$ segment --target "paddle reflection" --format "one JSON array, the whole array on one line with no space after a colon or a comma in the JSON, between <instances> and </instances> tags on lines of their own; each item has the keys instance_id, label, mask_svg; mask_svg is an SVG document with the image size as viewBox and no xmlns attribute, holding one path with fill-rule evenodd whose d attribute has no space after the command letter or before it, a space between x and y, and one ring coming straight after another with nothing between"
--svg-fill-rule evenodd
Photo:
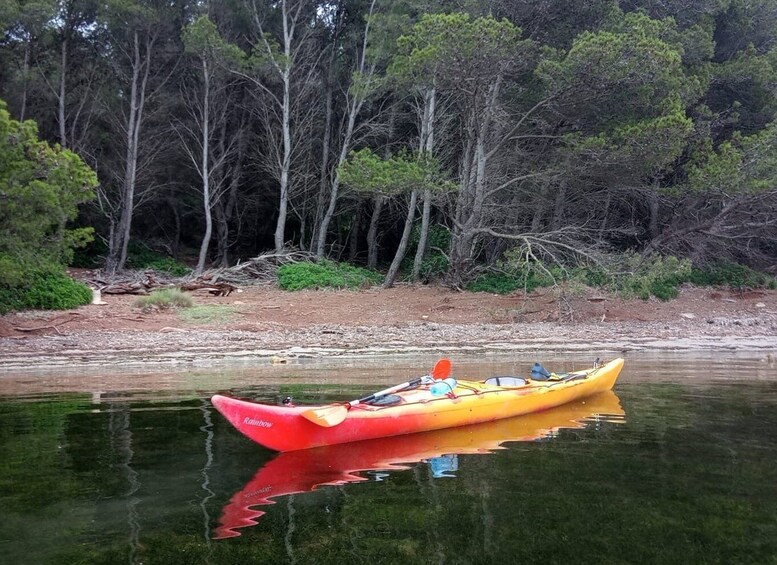
<instances>
[{"instance_id":1,"label":"paddle reflection","mask_svg":"<svg viewBox=\"0 0 777 565\"><path fill-rule=\"evenodd\" d=\"M423 462L428 462L433 478L455 477L459 465L458 454L488 453L500 449L505 442L534 441L551 437L560 429L578 429L598 421L623 422L625 414L615 393L609 391L539 413L475 425L371 440L282 453L261 467L243 489L235 494L224 508L214 535L215 539L240 536L239 529L255 525L265 511L253 508L273 504L276 497L312 491L318 487L381 479L386 471L410 469L408 465Z\"/></svg>"}]
</instances>

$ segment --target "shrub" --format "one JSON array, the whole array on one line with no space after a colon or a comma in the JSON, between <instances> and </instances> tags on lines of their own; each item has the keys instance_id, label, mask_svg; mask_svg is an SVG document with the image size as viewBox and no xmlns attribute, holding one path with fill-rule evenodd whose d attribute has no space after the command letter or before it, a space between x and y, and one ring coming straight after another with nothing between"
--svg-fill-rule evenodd
<instances>
[{"instance_id":1,"label":"shrub","mask_svg":"<svg viewBox=\"0 0 777 565\"><path fill-rule=\"evenodd\" d=\"M773 287L775 279L765 274L757 272L746 266L731 262L721 261L700 269L696 268L692 269L689 277L689 281L698 286L728 286L737 288L742 287L750 287L754 288Z\"/></svg>"},{"instance_id":2,"label":"shrub","mask_svg":"<svg viewBox=\"0 0 777 565\"><path fill-rule=\"evenodd\" d=\"M613 276L613 289L626 297L638 297L647 300L651 295L663 300L668 300L677 296L679 285L687 281L691 271L690 261L677 259L673 256L662 257L657 255L646 261L642 261L639 255L633 254L624 255L625 270Z\"/></svg>"},{"instance_id":3,"label":"shrub","mask_svg":"<svg viewBox=\"0 0 777 565\"><path fill-rule=\"evenodd\" d=\"M379 273L345 263L337 263L330 261L322 261L320 262L302 262L284 265L278 269L278 285L281 289L291 291L313 288L317 289L324 288L358 288L379 283L383 279Z\"/></svg>"},{"instance_id":4,"label":"shrub","mask_svg":"<svg viewBox=\"0 0 777 565\"><path fill-rule=\"evenodd\" d=\"M92 299L92 292L90 288L83 284L72 279L53 267L49 269L32 271L24 273L23 282L16 286L0 285L0 313L4 314L11 311L29 309L68 309L90 303Z\"/></svg>"},{"instance_id":5,"label":"shrub","mask_svg":"<svg viewBox=\"0 0 777 565\"><path fill-rule=\"evenodd\" d=\"M131 244L128 251L127 265L132 268L137 269L152 269L159 272L163 272L175 276L183 276L190 273L191 269L184 264L170 257L154 251L144 244Z\"/></svg>"},{"instance_id":6,"label":"shrub","mask_svg":"<svg viewBox=\"0 0 777 565\"><path fill-rule=\"evenodd\" d=\"M134 304L145 309L156 308L162 309L167 308L176 308L180 307L185 308L193 306L194 302L191 297L179 289L175 288L154 291L150 294L137 299Z\"/></svg>"},{"instance_id":7,"label":"shrub","mask_svg":"<svg viewBox=\"0 0 777 565\"><path fill-rule=\"evenodd\" d=\"M519 272L502 272L498 273L494 272L484 274L468 285L467 289L474 292L488 292L500 294L508 294L520 289L530 292L540 287L552 286L555 282L554 277L557 281L563 279L563 273L551 271L552 276L540 269L535 267L527 271Z\"/></svg>"},{"instance_id":8,"label":"shrub","mask_svg":"<svg viewBox=\"0 0 777 565\"><path fill-rule=\"evenodd\" d=\"M429 228L425 255L420 264L419 275L421 280L428 281L440 278L448 271L449 261L446 254L450 246L450 231L442 225L430 225ZM411 276L417 250L420 239L420 223L413 228L409 242L408 250L401 266L401 270L409 280Z\"/></svg>"}]
</instances>

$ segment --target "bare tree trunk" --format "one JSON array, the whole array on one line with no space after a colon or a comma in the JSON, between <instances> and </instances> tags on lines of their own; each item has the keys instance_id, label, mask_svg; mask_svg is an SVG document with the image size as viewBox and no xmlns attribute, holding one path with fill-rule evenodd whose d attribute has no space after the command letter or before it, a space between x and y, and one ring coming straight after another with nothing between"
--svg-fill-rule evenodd
<instances>
[{"instance_id":1,"label":"bare tree trunk","mask_svg":"<svg viewBox=\"0 0 777 565\"><path fill-rule=\"evenodd\" d=\"M398 248L382 286L384 289L392 287L396 279L401 263L404 258L412 229L412 225L414 220L418 194L417 190L411 191L411 198L401 239Z\"/></svg>"},{"instance_id":2,"label":"bare tree trunk","mask_svg":"<svg viewBox=\"0 0 777 565\"><path fill-rule=\"evenodd\" d=\"M531 228L531 232L538 233L542 226L543 220L547 211L547 205L550 189L550 183L546 180L543 185L537 200L536 207L532 219Z\"/></svg>"},{"instance_id":3,"label":"bare tree trunk","mask_svg":"<svg viewBox=\"0 0 777 565\"><path fill-rule=\"evenodd\" d=\"M354 222L351 231L349 242L349 261L353 262L356 258L358 251L358 244L359 234L361 230L361 226L363 213L363 204L360 202L357 207Z\"/></svg>"},{"instance_id":4,"label":"bare tree trunk","mask_svg":"<svg viewBox=\"0 0 777 565\"><path fill-rule=\"evenodd\" d=\"M659 219L660 201L656 190L651 190L648 195L649 217L649 232L652 240L660 236Z\"/></svg>"},{"instance_id":5,"label":"bare tree trunk","mask_svg":"<svg viewBox=\"0 0 777 565\"><path fill-rule=\"evenodd\" d=\"M30 57L30 40L25 42L23 63L22 72L22 96L19 121L24 121L26 116L26 110L28 90L29 63Z\"/></svg>"},{"instance_id":6,"label":"bare tree trunk","mask_svg":"<svg viewBox=\"0 0 777 565\"><path fill-rule=\"evenodd\" d=\"M210 184L210 108L209 104L210 88L210 74L207 61L203 58L202 62L203 70L203 95L202 118L202 130L201 147L202 151L201 168L203 199L206 227L201 243L197 265L194 274L199 276L204 270L210 241L212 234L212 223Z\"/></svg>"},{"instance_id":7,"label":"bare tree trunk","mask_svg":"<svg viewBox=\"0 0 777 565\"><path fill-rule=\"evenodd\" d=\"M424 100L424 111L421 130L420 149L422 153L430 157L433 155L434 141L434 123L436 104L436 90L433 88L425 93ZM420 235L413 266L412 276L414 283L419 280L421 266L426 250L427 246L432 195L431 189L424 189L423 200L422 220L420 231Z\"/></svg>"},{"instance_id":8,"label":"bare tree trunk","mask_svg":"<svg viewBox=\"0 0 777 565\"><path fill-rule=\"evenodd\" d=\"M551 224L552 230L557 230L561 228L563 223L563 218L566 201L567 187L566 182L562 181L559 185L555 196L553 214Z\"/></svg>"},{"instance_id":9,"label":"bare tree trunk","mask_svg":"<svg viewBox=\"0 0 777 565\"><path fill-rule=\"evenodd\" d=\"M171 197L166 200L173 213L175 229L173 239L171 243L171 254L174 259L178 260L180 246L181 226L181 220L177 200Z\"/></svg>"},{"instance_id":10,"label":"bare tree trunk","mask_svg":"<svg viewBox=\"0 0 777 565\"><path fill-rule=\"evenodd\" d=\"M316 248L319 230L326 206L326 195L329 184L329 167L333 114L333 95L334 69L338 45L338 34L335 32L335 40L331 48L329 64L324 82L325 95L324 99L325 117L320 168L319 193L317 199L312 232L308 248L311 252ZM340 16L340 7L338 3L338 12L337 21L339 26Z\"/></svg>"},{"instance_id":11,"label":"bare tree trunk","mask_svg":"<svg viewBox=\"0 0 777 565\"><path fill-rule=\"evenodd\" d=\"M377 233L380 215L386 198L381 195L377 195L374 199L373 209L369 228L367 236L368 256L367 267L371 269L375 269L377 265L378 248L377 241Z\"/></svg>"},{"instance_id":12,"label":"bare tree trunk","mask_svg":"<svg viewBox=\"0 0 777 565\"><path fill-rule=\"evenodd\" d=\"M283 74L283 96L282 119L283 151L280 180L279 213L274 236L275 252L280 254L285 246L285 225L287 216L288 202L289 173L291 162L290 104L290 76L288 67ZM286 30L287 24L284 16L284 33L286 40L287 56L290 52L291 44Z\"/></svg>"},{"instance_id":13,"label":"bare tree trunk","mask_svg":"<svg viewBox=\"0 0 777 565\"><path fill-rule=\"evenodd\" d=\"M376 194L374 198L373 209L369 228L367 236L368 256L367 268L375 269L377 265L378 251L378 244L377 237L380 218L383 207L387 198L380 194ZM390 142L393 138L394 134L397 112L395 103L391 109L388 122L385 153L387 159L390 155Z\"/></svg>"},{"instance_id":14,"label":"bare tree trunk","mask_svg":"<svg viewBox=\"0 0 777 565\"><path fill-rule=\"evenodd\" d=\"M126 142L125 171L122 186L122 195L121 214L116 233L106 260L106 269L111 275L123 269L126 262L134 205L135 188L139 147L139 139L145 101L146 90L150 69L151 50L153 45L153 39L147 38L145 48L145 55L141 58L139 33L135 31L133 38L133 70L131 86L129 115L126 126Z\"/></svg>"},{"instance_id":15,"label":"bare tree trunk","mask_svg":"<svg viewBox=\"0 0 777 565\"><path fill-rule=\"evenodd\" d=\"M68 39L64 37L61 44L60 78L59 83L58 108L58 115L60 139L60 144L63 149L68 147L66 128L66 74Z\"/></svg>"},{"instance_id":16,"label":"bare tree trunk","mask_svg":"<svg viewBox=\"0 0 777 565\"><path fill-rule=\"evenodd\" d=\"M248 137L246 132L245 123L241 120L239 128L240 133L237 144L237 153L233 164L230 170L229 187L226 197L219 198L216 202L214 208L216 215L216 223L218 242L217 263L219 267L229 267L229 247L230 223L234 216L242 173ZM225 119L222 128L222 145L226 134L227 123Z\"/></svg>"},{"instance_id":17,"label":"bare tree trunk","mask_svg":"<svg viewBox=\"0 0 777 565\"><path fill-rule=\"evenodd\" d=\"M473 139L467 142L465 156L468 160L464 162L464 175L462 175L462 186L457 203L457 222L452 239L451 258L451 272L454 284L461 284L466 267L473 258L476 231L481 225L486 196L486 168L488 157L486 146L492 120L496 111L501 82L500 76L489 86L489 94L482 115L478 116L473 109L466 136Z\"/></svg>"},{"instance_id":18,"label":"bare tree trunk","mask_svg":"<svg viewBox=\"0 0 777 565\"><path fill-rule=\"evenodd\" d=\"M319 229L316 251L316 257L324 258L327 230L335 211L338 196L340 179L338 171L341 165L345 162L351 145L356 119L366 99L364 92L356 94L349 100L348 109L348 119L346 128L343 138L338 161L331 184L329 204L323 217ZM367 51L367 43L371 21L368 16L364 32L358 70L360 77L365 75ZM374 65L368 70L365 90L374 71ZM376 0L372 0L368 14L372 15Z\"/></svg>"},{"instance_id":19,"label":"bare tree trunk","mask_svg":"<svg viewBox=\"0 0 777 565\"><path fill-rule=\"evenodd\" d=\"M414 261L412 272L412 276L413 282L418 282L423 259L425 255L427 245L430 219L432 195L431 189L426 188L423 193L423 198L422 217L418 244Z\"/></svg>"}]
</instances>

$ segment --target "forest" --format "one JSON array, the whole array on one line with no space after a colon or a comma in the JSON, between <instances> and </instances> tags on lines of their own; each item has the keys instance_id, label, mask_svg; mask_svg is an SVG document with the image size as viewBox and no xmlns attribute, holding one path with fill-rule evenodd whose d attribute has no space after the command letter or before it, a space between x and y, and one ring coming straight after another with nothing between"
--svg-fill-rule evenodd
<instances>
[{"instance_id":1,"label":"forest","mask_svg":"<svg viewBox=\"0 0 777 565\"><path fill-rule=\"evenodd\" d=\"M462 288L489 269L507 272L541 271L549 275L583 268L587 273L739 265L774 275L777 246L777 0L380 0L5 0L0 15L0 292L23 285L42 264L100 267L110 276L139 265L132 257L150 253L186 262L196 275L268 252L304 251L312 258L347 262L380 272L386 287L398 280L438 280Z\"/></svg>"}]
</instances>

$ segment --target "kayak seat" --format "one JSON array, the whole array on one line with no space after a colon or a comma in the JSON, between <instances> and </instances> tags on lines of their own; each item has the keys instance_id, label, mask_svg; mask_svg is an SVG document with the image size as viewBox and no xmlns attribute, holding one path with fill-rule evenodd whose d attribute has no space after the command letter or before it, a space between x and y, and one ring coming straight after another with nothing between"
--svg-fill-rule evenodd
<instances>
[{"instance_id":1,"label":"kayak seat","mask_svg":"<svg viewBox=\"0 0 777 565\"><path fill-rule=\"evenodd\" d=\"M507 387L515 387L527 385L527 381L523 378L512 376L498 376L488 378L483 381L485 384L492 385Z\"/></svg>"},{"instance_id":2,"label":"kayak seat","mask_svg":"<svg viewBox=\"0 0 777 565\"><path fill-rule=\"evenodd\" d=\"M389 406L400 403L402 399L399 395L389 394L376 397L376 398L371 401L366 403L373 406Z\"/></svg>"}]
</instances>

